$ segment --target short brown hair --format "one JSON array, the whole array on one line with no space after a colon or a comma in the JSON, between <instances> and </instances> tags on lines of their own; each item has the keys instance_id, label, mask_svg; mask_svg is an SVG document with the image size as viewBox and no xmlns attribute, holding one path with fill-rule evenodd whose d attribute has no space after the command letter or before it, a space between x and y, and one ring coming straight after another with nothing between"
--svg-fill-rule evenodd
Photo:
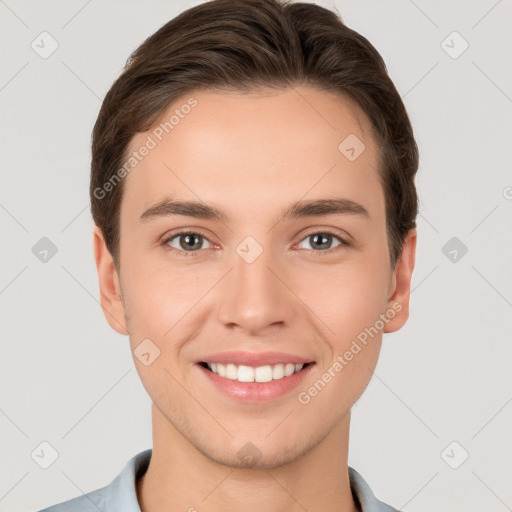
<instances>
[{"instance_id":1,"label":"short brown hair","mask_svg":"<svg viewBox=\"0 0 512 512\"><path fill-rule=\"evenodd\" d=\"M416 225L418 202L414 179L418 166L418 149L404 104L388 74L382 57L367 39L345 25L339 15L318 5L280 0L212 0L185 11L167 23L147 39L130 56L123 71L106 95L93 130L90 192L92 213L95 224L101 228L108 248L117 266L120 262L119 245L120 204L122 199L124 178L116 186L104 187L123 166L131 140L136 133L147 131L175 99L194 90L228 89L243 92L269 87L280 89L300 84L309 84L325 91L342 93L355 100L370 120L380 151L379 172L386 202L386 220L390 259L394 268L407 232Z\"/></svg>"}]
</instances>

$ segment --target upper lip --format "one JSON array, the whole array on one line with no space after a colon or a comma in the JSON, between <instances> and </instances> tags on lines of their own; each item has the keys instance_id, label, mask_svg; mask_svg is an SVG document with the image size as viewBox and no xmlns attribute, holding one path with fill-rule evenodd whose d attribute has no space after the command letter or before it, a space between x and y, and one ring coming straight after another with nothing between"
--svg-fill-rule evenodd
<instances>
[{"instance_id":1,"label":"upper lip","mask_svg":"<svg viewBox=\"0 0 512 512\"><path fill-rule=\"evenodd\" d=\"M241 365L258 367L259 366L283 364L289 363L298 364L305 364L313 361L310 359L296 355L282 352L263 352L257 353L242 351L230 351L226 352L218 353L206 356L197 362L222 363L229 363L237 365Z\"/></svg>"}]
</instances>

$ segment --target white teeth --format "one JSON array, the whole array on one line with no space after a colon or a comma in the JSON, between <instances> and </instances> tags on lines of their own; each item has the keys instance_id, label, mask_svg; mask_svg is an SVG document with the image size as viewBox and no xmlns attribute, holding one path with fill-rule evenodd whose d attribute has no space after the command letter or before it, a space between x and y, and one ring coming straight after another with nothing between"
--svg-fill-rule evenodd
<instances>
[{"instance_id":1,"label":"white teeth","mask_svg":"<svg viewBox=\"0 0 512 512\"><path fill-rule=\"evenodd\" d=\"M298 372L303 368L304 364L295 364L291 363L285 364L278 364L273 366L267 365L254 368L254 367L242 365L238 366L231 363L226 364L218 363L207 363L207 365L212 372L216 373L220 376L233 380L237 380L240 382L268 382L272 380L278 380Z\"/></svg>"},{"instance_id":2,"label":"white teeth","mask_svg":"<svg viewBox=\"0 0 512 512\"><path fill-rule=\"evenodd\" d=\"M290 363L289 363L285 365L284 372L285 376L289 376L293 374L295 371L295 365Z\"/></svg>"},{"instance_id":3,"label":"white teeth","mask_svg":"<svg viewBox=\"0 0 512 512\"><path fill-rule=\"evenodd\" d=\"M233 380L237 378L237 369L236 365L232 364L227 364L226 366L225 377Z\"/></svg>"},{"instance_id":4,"label":"white teeth","mask_svg":"<svg viewBox=\"0 0 512 512\"><path fill-rule=\"evenodd\" d=\"M282 364L278 364L273 367L272 373L272 377L275 381L284 377L284 367Z\"/></svg>"},{"instance_id":5,"label":"white teeth","mask_svg":"<svg viewBox=\"0 0 512 512\"><path fill-rule=\"evenodd\" d=\"M255 368L255 381L258 382L267 382L271 381L273 377L273 373L272 368L271 366L261 366L263 367L259 367Z\"/></svg>"},{"instance_id":6,"label":"white teeth","mask_svg":"<svg viewBox=\"0 0 512 512\"><path fill-rule=\"evenodd\" d=\"M255 380L255 369L251 367L247 366L240 365L239 367L238 365L238 370L237 375L234 376L233 380L238 380L241 382L254 382Z\"/></svg>"}]
</instances>

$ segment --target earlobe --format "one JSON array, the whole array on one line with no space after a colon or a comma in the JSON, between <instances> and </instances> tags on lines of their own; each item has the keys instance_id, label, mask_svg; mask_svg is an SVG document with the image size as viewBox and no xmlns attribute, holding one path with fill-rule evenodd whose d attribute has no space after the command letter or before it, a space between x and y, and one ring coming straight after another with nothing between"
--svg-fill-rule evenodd
<instances>
[{"instance_id":1,"label":"earlobe","mask_svg":"<svg viewBox=\"0 0 512 512\"><path fill-rule=\"evenodd\" d=\"M409 298L411 291L411 281L415 263L415 257L417 233L414 227L407 234L402 245L402 250L394 270L390 285L389 296L387 307L389 312L390 320L385 324L384 332L394 332L400 329L407 321L409 314Z\"/></svg>"},{"instance_id":2,"label":"earlobe","mask_svg":"<svg viewBox=\"0 0 512 512\"><path fill-rule=\"evenodd\" d=\"M127 335L128 331L126 325L124 305L122 300L119 276L112 257L108 249L101 229L95 225L93 238L94 253L99 282L101 306L108 323L114 330L123 335Z\"/></svg>"}]
</instances>

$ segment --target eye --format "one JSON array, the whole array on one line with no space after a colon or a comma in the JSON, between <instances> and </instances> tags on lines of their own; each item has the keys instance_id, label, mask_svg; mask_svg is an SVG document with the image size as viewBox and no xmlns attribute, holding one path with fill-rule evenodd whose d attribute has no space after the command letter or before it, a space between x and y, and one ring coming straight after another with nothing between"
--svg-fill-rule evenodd
<instances>
[{"instance_id":1,"label":"eye","mask_svg":"<svg viewBox=\"0 0 512 512\"><path fill-rule=\"evenodd\" d=\"M349 241L344 237L338 233L328 230L324 230L322 231L314 232L307 235L306 237L302 239L301 243L306 241L310 244L310 248L306 247L306 249L319 249L313 252L323 252L330 251L335 248L341 246L349 246ZM333 247L332 242L333 238L338 240L340 242Z\"/></svg>"},{"instance_id":2,"label":"eye","mask_svg":"<svg viewBox=\"0 0 512 512\"><path fill-rule=\"evenodd\" d=\"M206 237L199 233L190 231L177 233L161 242L172 250L183 254L186 256L190 255L186 253L193 253L198 251L203 248L203 243L206 242L210 245L205 248L210 248L211 243L206 238Z\"/></svg>"},{"instance_id":3,"label":"eye","mask_svg":"<svg viewBox=\"0 0 512 512\"><path fill-rule=\"evenodd\" d=\"M212 247L212 243L204 235L199 232L193 231L183 231L166 238L162 244L174 252L184 256L193 256L202 249L207 249ZM329 230L321 230L323 231L312 232L302 239L300 243L308 242L310 246L304 249L311 250L316 253L323 253L328 252L330 253L338 247L342 248L350 245L349 240L337 232ZM333 246L333 239L335 239L339 242ZM206 242L207 246L203 246Z\"/></svg>"}]
</instances>

